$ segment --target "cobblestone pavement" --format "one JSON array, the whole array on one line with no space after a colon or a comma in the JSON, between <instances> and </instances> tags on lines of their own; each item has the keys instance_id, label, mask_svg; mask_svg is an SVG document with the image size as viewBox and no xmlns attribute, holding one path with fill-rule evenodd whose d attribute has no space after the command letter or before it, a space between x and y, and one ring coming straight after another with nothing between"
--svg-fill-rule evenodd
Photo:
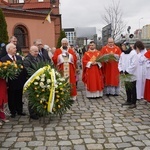
<instances>
[{"instance_id":1,"label":"cobblestone pavement","mask_svg":"<svg viewBox=\"0 0 150 150\"><path fill-rule=\"evenodd\" d=\"M122 89L120 96L114 97L110 96L109 98L105 96L102 98L90 100L85 97L85 90L80 80L78 87L78 100L73 104L72 109L67 112L61 119L59 117L47 118L35 121L36 120L30 120L28 116L16 116L16 118L10 118L10 122L3 124L0 128L0 150L150 150L150 103L148 103L143 100L138 101L137 108L131 110L126 107L121 107L121 103L125 102L125 94ZM23 109L28 113L26 102Z\"/></svg>"}]
</instances>

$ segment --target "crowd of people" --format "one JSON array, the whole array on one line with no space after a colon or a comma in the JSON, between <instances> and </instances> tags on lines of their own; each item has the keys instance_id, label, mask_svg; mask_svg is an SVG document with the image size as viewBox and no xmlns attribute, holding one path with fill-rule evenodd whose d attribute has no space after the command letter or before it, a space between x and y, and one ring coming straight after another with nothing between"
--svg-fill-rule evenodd
<instances>
[{"instance_id":1,"label":"crowd of people","mask_svg":"<svg viewBox=\"0 0 150 150\"><path fill-rule=\"evenodd\" d=\"M73 101L77 101L77 85L81 68L82 68L82 80L85 86L86 93L86 97L91 100L101 97L104 95L109 96L118 96L120 93L120 75L131 75L131 78L125 81L125 89L127 98L126 102L121 105L123 106L127 105L130 108L136 108L137 99L145 99L150 102L150 95L148 90L150 87L150 51L147 51L142 42L138 41L133 45L125 41L121 44L120 48L114 44L113 38L108 38L108 43L101 50L97 50L95 42L93 41L90 42L87 50L84 46L82 50L73 46L74 45L69 45L69 42L67 38L63 38L61 42L61 47L56 49L55 47L50 48L48 45L43 45L42 40L37 38L33 43L33 44L30 48L29 52L23 60L21 56L17 55L17 52L21 52L17 44L17 38L14 36L12 36L8 44L1 49L0 57L0 61L4 62L8 61L21 63L24 67L16 79L5 81L4 79L0 79L0 119L4 122L9 122L5 115L4 106L7 101L11 116L11 118L15 118L17 114L23 116L27 115L23 111L23 103L22 98L23 88L24 84L31 75L26 71L30 68L33 68L34 64L37 64L41 62L47 62L51 65L52 63L64 77L68 79L68 82L70 82L71 88L70 94ZM110 54L114 56L115 60L111 60L106 62L100 62L96 61L98 56L102 56ZM29 102L28 107L30 118L35 119L39 119L39 117L33 109L31 104ZM2 125L1 121L0 123Z\"/></svg>"},{"instance_id":2,"label":"crowd of people","mask_svg":"<svg viewBox=\"0 0 150 150\"><path fill-rule=\"evenodd\" d=\"M86 89L86 97L90 99L102 97L103 95L110 96L117 96L119 95L121 86L120 75L123 75L127 77L129 77L124 80L125 89L127 98L126 102L121 105L123 106L129 106L129 108L136 108L136 104L137 100L146 99L149 103L150 101L150 93L149 95L148 90L150 87L149 82L150 76L149 72L150 68L150 58L149 60L150 55L150 51L146 50L143 43L140 41L135 42L134 45L133 45L126 41L122 42L119 47L114 44L114 42L113 38L108 38L108 42L106 46L102 47L102 49L98 51L95 47L95 43L94 42L90 42L88 50L84 54L82 60L83 68L82 81L84 82ZM103 56L108 54L112 54L115 58L115 60L111 60L107 62L103 62L101 63L96 61L97 56Z\"/></svg>"}]
</instances>

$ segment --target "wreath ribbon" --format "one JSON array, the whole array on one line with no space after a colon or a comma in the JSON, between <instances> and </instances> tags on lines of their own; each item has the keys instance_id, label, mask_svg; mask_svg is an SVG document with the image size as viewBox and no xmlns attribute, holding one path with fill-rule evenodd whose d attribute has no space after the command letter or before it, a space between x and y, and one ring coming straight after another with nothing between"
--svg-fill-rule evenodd
<instances>
[{"instance_id":1,"label":"wreath ribbon","mask_svg":"<svg viewBox=\"0 0 150 150\"><path fill-rule=\"evenodd\" d=\"M49 97L47 110L48 112L52 112L52 109L54 104L55 92L55 85L56 81L55 72L53 68L50 73L52 82L52 86L50 88L50 92Z\"/></svg>"}]
</instances>

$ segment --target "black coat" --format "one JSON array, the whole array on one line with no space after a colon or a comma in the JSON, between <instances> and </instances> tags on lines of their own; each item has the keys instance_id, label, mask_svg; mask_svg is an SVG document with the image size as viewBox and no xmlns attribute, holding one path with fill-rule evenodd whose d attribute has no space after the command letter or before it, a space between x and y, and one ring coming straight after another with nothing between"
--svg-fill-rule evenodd
<instances>
[{"instance_id":1,"label":"black coat","mask_svg":"<svg viewBox=\"0 0 150 150\"><path fill-rule=\"evenodd\" d=\"M43 47L40 51L42 52L42 56L41 57L39 53L39 57L40 57L42 61L46 61L51 62L51 60L48 54L47 49L46 51Z\"/></svg>"},{"instance_id":2,"label":"black coat","mask_svg":"<svg viewBox=\"0 0 150 150\"><path fill-rule=\"evenodd\" d=\"M11 90L18 90L23 89L24 83L26 82L26 78L27 74L25 68L23 68L19 75L18 75L16 79L10 80L9 78L7 85L8 83L8 88ZM1 58L2 63L3 62L5 62L9 60L9 61L13 62L11 58L7 55ZM15 55L16 59L16 63L18 63L23 65L23 62L21 56Z\"/></svg>"},{"instance_id":3,"label":"black coat","mask_svg":"<svg viewBox=\"0 0 150 150\"><path fill-rule=\"evenodd\" d=\"M41 60L40 56L36 57L37 58L34 57L29 53L25 58L23 61L24 66L27 72L28 72L28 68L30 68L34 69L34 66L33 65L38 63L42 61Z\"/></svg>"}]
</instances>

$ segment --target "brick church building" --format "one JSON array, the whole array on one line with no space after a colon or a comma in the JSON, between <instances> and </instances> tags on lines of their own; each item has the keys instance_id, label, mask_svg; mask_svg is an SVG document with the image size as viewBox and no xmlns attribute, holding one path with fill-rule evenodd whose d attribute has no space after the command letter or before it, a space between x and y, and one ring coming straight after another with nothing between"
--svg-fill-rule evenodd
<instances>
[{"instance_id":1,"label":"brick church building","mask_svg":"<svg viewBox=\"0 0 150 150\"><path fill-rule=\"evenodd\" d=\"M28 52L29 48L33 43L34 39L42 39L42 43L45 44L49 45L51 47L56 47L57 41L60 35L61 28L61 14L59 14L59 0L0 0L0 7L2 10L4 14L6 20L7 26L8 35L9 37L13 35L17 36L19 46L21 47L23 52ZM51 10L50 17L51 15L51 23L47 22L49 21L44 21L46 17Z\"/></svg>"}]
</instances>

